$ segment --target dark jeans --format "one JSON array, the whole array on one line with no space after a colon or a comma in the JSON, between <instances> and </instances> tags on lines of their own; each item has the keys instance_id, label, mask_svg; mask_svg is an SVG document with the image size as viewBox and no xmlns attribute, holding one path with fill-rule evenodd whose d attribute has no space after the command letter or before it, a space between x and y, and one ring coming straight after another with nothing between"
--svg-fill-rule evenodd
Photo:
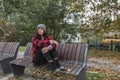
<instances>
[{"instance_id":1,"label":"dark jeans","mask_svg":"<svg viewBox=\"0 0 120 80\"><path fill-rule=\"evenodd\" d=\"M41 65L45 64L46 63L50 60L54 60L56 57L57 59L56 54L56 49L53 49L44 54L42 53L40 48L38 48L36 53L34 57L32 63L33 61L33 64L38 66Z\"/></svg>"}]
</instances>

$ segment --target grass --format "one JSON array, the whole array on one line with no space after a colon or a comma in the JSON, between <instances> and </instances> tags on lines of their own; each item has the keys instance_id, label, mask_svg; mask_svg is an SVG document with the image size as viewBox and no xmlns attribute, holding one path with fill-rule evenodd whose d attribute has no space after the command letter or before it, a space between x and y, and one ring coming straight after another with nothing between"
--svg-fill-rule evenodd
<instances>
[{"instance_id":1,"label":"grass","mask_svg":"<svg viewBox=\"0 0 120 80\"><path fill-rule=\"evenodd\" d=\"M113 74L107 74L99 73L87 72L87 80L119 80L120 78L120 76Z\"/></svg>"},{"instance_id":2,"label":"grass","mask_svg":"<svg viewBox=\"0 0 120 80\"><path fill-rule=\"evenodd\" d=\"M20 52L26 51L25 50L26 47L24 46L20 46L19 49Z\"/></svg>"},{"instance_id":3,"label":"grass","mask_svg":"<svg viewBox=\"0 0 120 80\"><path fill-rule=\"evenodd\" d=\"M99 73L95 73L87 72L87 80L105 80L103 78L103 74Z\"/></svg>"}]
</instances>

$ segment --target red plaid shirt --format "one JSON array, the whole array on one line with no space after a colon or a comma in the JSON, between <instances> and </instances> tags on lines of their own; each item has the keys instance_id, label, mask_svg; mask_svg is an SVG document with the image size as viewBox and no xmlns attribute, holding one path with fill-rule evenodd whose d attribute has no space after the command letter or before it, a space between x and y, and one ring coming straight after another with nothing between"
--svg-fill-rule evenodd
<instances>
[{"instance_id":1,"label":"red plaid shirt","mask_svg":"<svg viewBox=\"0 0 120 80\"><path fill-rule=\"evenodd\" d=\"M43 48L44 47L48 47L50 44L50 40L53 40L50 36L46 36L45 38L44 36L44 40L41 40L37 38L33 37L32 40L32 58L33 58L37 50L37 47ZM57 46L55 44L51 44L53 49L54 48Z\"/></svg>"}]
</instances>

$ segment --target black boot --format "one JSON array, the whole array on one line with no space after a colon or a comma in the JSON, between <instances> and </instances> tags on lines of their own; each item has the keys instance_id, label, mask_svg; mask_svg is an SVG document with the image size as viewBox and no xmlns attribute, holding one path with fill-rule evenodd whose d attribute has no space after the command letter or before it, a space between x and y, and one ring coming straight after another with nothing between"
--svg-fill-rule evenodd
<instances>
[{"instance_id":1,"label":"black boot","mask_svg":"<svg viewBox=\"0 0 120 80\"><path fill-rule=\"evenodd\" d=\"M50 62L50 66L52 70L56 70L58 68L54 61L52 62Z\"/></svg>"},{"instance_id":2,"label":"black boot","mask_svg":"<svg viewBox=\"0 0 120 80\"><path fill-rule=\"evenodd\" d=\"M55 60L54 60L56 65L57 65L58 68L62 65L60 64L58 59L57 59Z\"/></svg>"},{"instance_id":3,"label":"black boot","mask_svg":"<svg viewBox=\"0 0 120 80\"><path fill-rule=\"evenodd\" d=\"M57 66L61 71L65 71L65 70L64 66L60 66L62 65L60 64L58 59L56 59L55 61L54 59L56 66L57 64Z\"/></svg>"},{"instance_id":4,"label":"black boot","mask_svg":"<svg viewBox=\"0 0 120 80\"><path fill-rule=\"evenodd\" d=\"M56 72L60 72L64 71L60 69L55 63L55 61L51 62L50 61L51 67L51 69Z\"/></svg>"}]
</instances>

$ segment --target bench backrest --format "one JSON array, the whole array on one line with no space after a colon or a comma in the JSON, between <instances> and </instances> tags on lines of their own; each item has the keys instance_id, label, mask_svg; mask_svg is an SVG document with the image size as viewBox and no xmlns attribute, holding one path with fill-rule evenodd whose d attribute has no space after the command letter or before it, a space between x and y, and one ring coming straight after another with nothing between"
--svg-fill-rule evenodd
<instances>
[{"instance_id":1,"label":"bench backrest","mask_svg":"<svg viewBox=\"0 0 120 80\"><path fill-rule=\"evenodd\" d=\"M28 42L30 43L27 43L24 55L25 56L23 57L32 58L32 43Z\"/></svg>"},{"instance_id":2,"label":"bench backrest","mask_svg":"<svg viewBox=\"0 0 120 80\"><path fill-rule=\"evenodd\" d=\"M2 55L4 49L6 44L6 42L0 42L0 55Z\"/></svg>"},{"instance_id":3,"label":"bench backrest","mask_svg":"<svg viewBox=\"0 0 120 80\"><path fill-rule=\"evenodd\" d=\"M87 54L87 50L88 46L87 44L77 43L72 43L70 44L60 44L57 48L57 54L59 59L64 60L68 63L69 61L69 63L80 64L82 63L82 65L85 58L86 57L88 57L84 54ZM28 43L26 47L25 54L24 52L24 57L26 57L31 58L32 50L32 44L30 43Z\"/></svg>"},{"instance_id":4,"label":"bench backrest","mask_svg":"<svg viewBox=\"0 0 120 80\"><path fill-rule=\"evenodd\" d=\"M77 43L72 43L70 44L60 44L57 49L57 54L59 58L59 59L63 60L67 63L78 64L83 64L84 60L87 56L86 57L87 53L88 45L87 44Z\"/></svg>"},{"instance_id":5,"label":"bench backrest","mask_svg":"<svg viewBox=\"0 0 120 80\"><path fill-rule=\"evenodd\" d=\"M2 50L2 55L13 57L16 57L17 55L19 44L19 42L6 42L6 44L3 51Z\"/></svg>"}]
</instances>

